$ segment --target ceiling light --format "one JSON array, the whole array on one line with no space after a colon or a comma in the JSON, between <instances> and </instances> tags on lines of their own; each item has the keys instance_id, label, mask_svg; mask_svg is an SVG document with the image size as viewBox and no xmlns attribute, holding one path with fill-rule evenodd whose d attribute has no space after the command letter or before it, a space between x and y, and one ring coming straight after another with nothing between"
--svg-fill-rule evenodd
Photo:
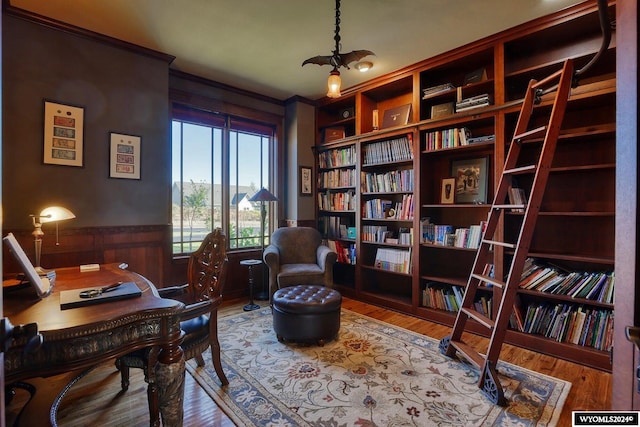
<instances>
[{"instance_id":1,"label":"ceiling light","mask_svg":"<svg viewBox=\"0 0 640 427\"><path fill-rule=\"evenodd\" d=\"M368 61L361 61L363 62L358 62L355 66L355 68L361 72L366 72L370 70L372 68L373 64L372 62Z\"/></svg>"}]
</instances>

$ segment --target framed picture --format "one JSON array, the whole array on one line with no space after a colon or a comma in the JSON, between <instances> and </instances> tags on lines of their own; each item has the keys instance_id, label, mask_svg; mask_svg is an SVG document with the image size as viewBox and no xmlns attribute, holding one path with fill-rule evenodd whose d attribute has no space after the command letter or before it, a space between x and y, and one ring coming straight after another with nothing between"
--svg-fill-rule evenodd
<instances>
[{"instance_id":1,"label":"framed picture","mask_svg":"<svg viewBox=\"0 0 640 427\"><path fill-rule=\"evenodd\" d=\"M141 137L137 136L110 132L110 178L140 179L141 147Z\"/></svg>"},{"instance_id":2,"label":"framed picture","mask_svg":"<svg viewBox=\"0 0 640 427\"><path fill-rule=\"evenodd\" d=\"M473 159L452 161L451 166L451 174L455 180L455 203L462 203L483 204L487 202L488 174L489 161L488 157L482 157Z\"/></svg>"},{"instance_id":3,"label":"framed picture","mask_svg":"<svg viewBox=\"0 0 640 427\"><path fill-rule=\"evenodd\" d=\"M312 196L312 168L305 166L300 166L300 196Z\"/></svg>"},{"instance_id":4,"label":"framed picture","mask_svg":"<svg viewBox=\"0 0 640 427\"><path fill-rule=\"evenodd\" d=\"M83 140L84 118L84 108L60 103L48 100L44 100L44 128L43 163L48 164L83 167Z\"/></svg>"},{"instance_id":5,"label":"framed picture","mask_svg":"<svg viewBox=\"0 0 640 427\"><path fill-rule=\"evenodd\" d=\"M441 189L441 193L440 204L453 204L454 200L456 180L455 178L446 178L442 180Z\"/></svg>"}]
</instances>

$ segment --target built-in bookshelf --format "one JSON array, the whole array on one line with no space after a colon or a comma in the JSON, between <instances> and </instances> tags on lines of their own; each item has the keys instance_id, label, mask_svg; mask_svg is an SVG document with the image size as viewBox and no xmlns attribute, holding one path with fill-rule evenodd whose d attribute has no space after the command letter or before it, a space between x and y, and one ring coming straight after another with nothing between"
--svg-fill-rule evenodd
<instances>
[{"instance_id":1,"label":"built-in bookshelf","mask_svg":"<svg viewBox=\"0 0 640 427\"><path fill-rule=\"evenodd\" d=\"M355 249L358 261L347 270L335 270L339 290L347 295L452 326L471 268L520 111L520 104L530 79L541 79L560 69L564 60L572 57L578 69L589 61L601 46L596 1L583 3L426 60L343 92L343 98L319 100L317 109L318 219L324 235ZM596 65L573 86L529 252L536 265L550 266L568 275L582 275L592 280L571 295L521 286L505 341L604 370L611 370L609 330L615 308L603 288L613 280L615 207L615 114L615 33L612 43ZM504 214L497 233L507 241L514 241L523 217L532 180L522 174L508 193L514 208ZM512 250L494 246L494 261L486 270L500 281L508 275ZM496 288L481 287L475 307L489 318L495 318L498 307L492 303ZM381 127L384 112L410 104L409 122L390 128ZM544 95L532 114L533 125L548 116L552 96ZM324 226L331 216L338 217L338 229L352 229L352 241ZM346 193L356 203L344 211L330 210L340 206L323 201L343 197ZM539 145L529 143L520 156L523 163L535 157ZM344 139L326 141L327 129L344 131ZM615 3L609 5L609 17L615 17ZM471 323L472 332L482 332Z\"/></svg>"}]
</instances>

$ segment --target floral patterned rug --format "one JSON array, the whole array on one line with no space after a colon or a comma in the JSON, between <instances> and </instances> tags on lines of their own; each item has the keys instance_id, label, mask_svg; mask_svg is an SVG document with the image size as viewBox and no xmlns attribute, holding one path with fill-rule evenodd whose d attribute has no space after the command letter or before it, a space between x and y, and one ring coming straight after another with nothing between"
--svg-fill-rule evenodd
<instances>
[{"instance_id":1,"label":"floral patterned rug","mask_svg":"<svg viewBox=\"0 0 640 427\"><path fill-rule=\"evenodd\" d=\"M197 368L193 360L187 363L187 370L225 412L240 426L379 426L555 426L571 384L567 382L502 362L498 363L498 372L507 402L507 407L494 406L477 387L477 371L463 362L441 355L437 340L342 309L340 336L323 347L279 343L273 331L271 311L267 308L219 318L219 332L224 370L231 384L223 389L208 358L205 368Z\"/></svg>"}]
</instances>

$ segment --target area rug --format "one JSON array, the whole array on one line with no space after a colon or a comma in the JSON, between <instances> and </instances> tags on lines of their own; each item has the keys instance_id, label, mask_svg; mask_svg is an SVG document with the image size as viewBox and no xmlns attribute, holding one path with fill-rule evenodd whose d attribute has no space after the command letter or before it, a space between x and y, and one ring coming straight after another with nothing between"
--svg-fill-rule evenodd
<instances>
[{"instance_id":1,"label":"area rug","mask_svg":"<svg viewBox=\"0 0 640 427\"><path fill-rule=\"evenodd\" d=\"M567 382L502 362L496 366L507 403L507 407L494 406L477 387L478 374L474 368L458 360L443 356L438 349L437 340L342 309L340 336L322 347L279 343L273 331L271 311L267 308L219 318L219 332L224 370L230 382L229 386L222 388L209 359L204 368L198 368L193 360L187 364L187 370L234 422L241 426L362 426L367 427L402 426L552 426L556 424L571 384Z\"/></svg>"}]
</instances>

